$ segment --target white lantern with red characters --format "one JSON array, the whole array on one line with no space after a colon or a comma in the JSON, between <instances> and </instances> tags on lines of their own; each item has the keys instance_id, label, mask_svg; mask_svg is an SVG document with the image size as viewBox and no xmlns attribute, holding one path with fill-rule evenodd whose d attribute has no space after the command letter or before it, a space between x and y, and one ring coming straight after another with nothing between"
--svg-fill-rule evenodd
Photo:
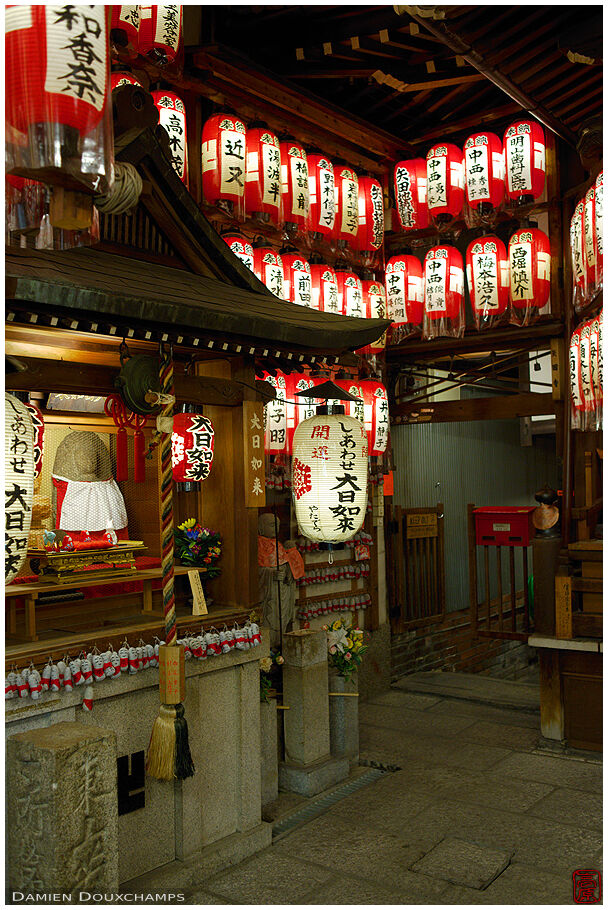
<instances>
[{"instance_id":1,"label":"white lantern with red characters","mask_svg":"<svg viewBox=\"0 0 608 910\"><path fill-rule=\"evenodd\" d=\"M333 237L337 240L339 245L343 247L347 244L352 244L357 234L359 226L359 200L358 177L351 167L344 165L334 165L336 216Z\"/></svg>"},{"instance_id":2,"label":"white lantern with red characters","mask_svg":"<svg viewBox=\"0 0 608 910\"><path fill-rule=\"evenodd\" d=\"M246 141L245 204L248 216L253 217L260 221L278 226L281 222L282 207L281 202L281 161L279 139L264 125L248 127Z\"/></svg>"},{"instance_id":3,"label":"white lantern with red characters","mask_svg":"<svg viewBox=\"0 0 608 910\"><path fill-rule=\"evenodd\" d=\"M265 372L261 378L272 385L275 391L275 398L267 403L264 408L265 420L265 437L264 446L266 454L289 454L288 415L290 408L287 397L287 376L278 370L276 376Z\"/></svg>"},{"instance_id":4,"label":"white lantern with red characters","mask_svg":"<svg viewBox=\"0 0 608 910\"><path fill-rule=\"evenodd\" d=\"M156 6L140 6L139 53L158 66L172 65L176 62L181 45L182 37L182 5L160 5Z\"/></svg>"},{"instance_id":5,"label":"white lantern with red characters","mask_svg":"<svg viewBox=\"0 0 608 910\"><path fill-rule=\"evenodd\" d=\"M329 312L337 314L341 313L337 278L335 270L330 266L323 263L317 263L313 262L310 266L311 270L312 292L312 308L324 312Z\"/></svg>"},{"instance_id":6,"label":"white lantern with red characters","mask_svg":"<svg viewBox=\"0 0 608 910\"><path fill-rule=\"evenodd\" d=\"M111 90L113 91L117 88L124 85L134 85L142 88L141 83L130 73L122 71L115 71L111 73Z\"/></svg>"},{"instance_id":7,"label":"white lantern with red characters","mask_svg":"<svg viewBox=\"0 0 608 910\"><path fill-rule=\"evenodd\" d=\"M294 434L292 466L292 486L296 517L301 533L309 539L326 545L341 543L352 538L362 526L366 515L367 495L368 443L364 426L356 419L345 414L334 413L317 415L299 424Z\"/></svg>"},{"instance_id":8,"label":"white lantern with red characters","mask_svg":"<svg viewBox=\"0 0 608 910\"><path fill-rule=\"evenodd\" d=\"M505 191L504 178L504 159L502 142L496 134L489 132L479 132L467 138L464 145L465 184L466 200L469 207L483 217L493 214L503 203Z\"/></svg>"},{"instance_id":9,"label":"white lantern with red characters","mask_svg":"<svg viewBox=\"0 0 608 910\"><path fill-rule=\"evenodd\" d=\"M349 270L336 269L336 274L340 312L344 316L364 318L365 314L363 299L363 293L361 280L355 273Z\"/></svg>"},{"instance_id":10,"label":"white lantern with red characters","mask_svg":"<svg viewBox=\"0 0 608 910\"><path fill-rule=\"evenodd\" d=\"M226 243L227 243L231 250L243 263L250 271L254 272L254 253L252 244L246 238L239 234L230 233L221 235Z\"/></svg>"},{"instance_id":11,"label":"white lantern with red characters","mask_svg":"<svg viewBox=\"0 0 608 910\"><path fill-rule=\"evenodd\" d=\"M422 264L415 256L408 254L391 256L386 265L385 278L387 301L387 314L392 324L390 328L390 338L393 343L398 343L411 335L420 334L423 317L424 292Z\"/></svg>"},{"instance_id":12,"label":"white lantern with red characters","mask_svg":"<svg viewBox=\"0 0 608 910\"><path fill-rule=\"evenodd\" d=\"M535 120L519 120L509 126L505 132L503 141L505 161L506 191L508 198L519 204L531 203L542 195L545 182L545 140L543 128Z\"/></svg>"},{"instance_id":13,"label":"white lantern with red characters","mask_svg":"<svg viewBox=\"0 0 608 910\"><path fill-rule=\"evenodd\" d=\"M587 296L587 274L586 255L584 223L585 207L584 200L580 200L576 206L570 222L570 242L572 269L574 306L578 311L583 305Z\"/></svg>"},{"instance_id":14,"label":"white lantern with red characters","mask_svg":"<svg viewBox=\"0 0 608 910\"><path fill-rule=\"evenodd\" d=\"M400 225L404 231L417 230L427 228L429 224L429 215L427 201L427 168L425 159L410 159L398 162L394 169L394 185L395 203Z\"/></svg>"},{"instance_id":15,"label":"white lantern with red characters","mask_svg":"<svg viewBox=\"0 0 608 910\"><path fill-rule=\"evenodd\" d=\"M175 482L199 482L204 480L208 477L212 467L214 451L214 430L212 422L202 414L190 413L180 413L173 416L173 429L171 442L173 478Z\"/></svg>"},{"instance_id":16,"label":"white lantern with red characters","mask_svg":"<svg viewBox=\"0 0 608 910\"><path fill-rule=\"evenodd\" d=\"M456 145L445 143L429 149L426 160L427 170L427 203L429 214L435 223L439 225L445 225L454 220L462 211L464 199L464 170L463 153Z\"/></svg>"},{"instance_id":17,"label":"white lantern with red characters","mask_svg":"<svg viewBox=\"0 0 608 910\"><path fill-rule=\"evenodd\" d=\"M262 242L253 246L254 267L254 271L259 280L276 296L285 300L284 273L282 258L280 254Z\"/></svg>"},{"instance_id":18,"label":"white lantern with red characters","mask_svg":"<svg viewBox=\"0 0 608 910\"><path fill-rule=\"evenodd\" d=\"M424 303L423 338L433 338L441 336L459 337L463 335L465 326L464 311L464 272L462 256L455 247L447 245L432 248L426 253L424 268Z\"/></svg>"},{"instance_id":19,"label":"white lantern with red characters","mask_svg":"<svg viewBox=\"0 0 608 910\"><path fill-rule=\"evenodd\" d=\"M596 255L597 259L596 270L596 286L599 288L603 286L603 171L600 171L596 179L595 188L595 221L596 243Z\"/></svg>"},{"instance_id":20,"label":"white lantern with red characters","mask_svg":"<svg viewBox=\"0 0 608 910\"><path fill-rule=\"evenodd\" d=\"M287 231L305 230L308 222L310 207L310 196L308 174L308 161L306 151L302 145L293 139L289 138L280 142L281 174L281 190L284 224Z\"/></svg>"},{"instance_id":21,"label":"white lantern with red characters","mask_svg":"<svg viewBox=\"0 0 608 910\"><path fill-rule=\"evenodd\" d=\"M335 181L333 164L323 153L311 152L307 155L308 167L309 191L309 211L308 230L314 234L319 234L327 238L333 234L336 217Z\"/></svg>"},{"instance_id":22,"label":"white lantern with red characters","mask_svg":"<svg viewBox=\"0 0 608 910\"><path fill-rule=\"evenodd\" d=\"M218 206L242 221L245 215L246 126L236 115L219 113L212 116L205 123L202 130L202 191L204 199L209 205Z\"/></svg>"},{"instance_id":23,"label":"white lantern with red characters","mask_svg":"<svg viewBox=\"0 0 608 910\"><path fill-rule=\"evenodd\" d=\"M362 287L364 306L365 318L382 319L387 319L387 312L386 291L383 283L371 278L362 278ZM358 353L364 356L375 356L382 353L386 345L386 330L375 342L358 350Z\"/></svg>"},{"instance_id":24,"label":"white lantern with red characters","mask_svg":"<svg viewBox=\"0 0 608 910\"><path fill-rule=\"evenodd\" d=\"M186 114L184 103L175 92L163 91L152 92L152 97L159 112L159 123L168 135L171 155L171 162L174 169L184 184L188 185L188 156Z\"/></svg>"},{"instance_id":25,"label":"white lantern with red characters","mask_svg":"<svg viewBox=\"0 0 608 910\"><path fill-rule=\"evenodd\" d=\"M36 478L40 475L42 468L42 462L44 450L44 435L45 429L44 418L41 411L35 404L28 402L26 406L31 416L34 435L34 473Z\"/></svg>"},{"instance_id":26,"label":"white lantern with red characters","mask_svg":"<svg viewBox=\"0 0 608 910\"><path fill-rule=\"evenodd\" d=\"M595 292L597 285L597 241L596 224L595 201L595 185L592 185L588 190L585 196L584 203L584 214L583 221L586 268L586 292L587 298L591 298Z\"/></svg>"},{"instance_id":27,"label":"white lantern with red characters","mask_svg":"<svg viewBox=\"0 0 608 910\"><path fill-rule=\"evenodd\" d=\"M358 230L350 245L357 251L371 252L379 250L382 246L384 239L384 206L382 185L376 178L368 176L360 176L358 182Z\"/></svg>"},{"instance_id":28,"label":"white lantern with red characters","mask_svg":"<svg viewBox=\"0 0 608 910\"><path fill-rule=\"evenodd\" d=\"M470 299L477 329L493 328L508 320L509 288L509 261L505 245L499 237L493 235L478 238L470 243L466 252L466 272Z\"/></svg>"},{"instance_id":29,"label":"white lantern with red characters","mask_svg":"<svg viewBox=\"0 0 608 910\"><path fill-rule=\"evenodd\" d=\"M284 275L284 298L298 305L312 307L312 284L310 264L302 256L299 252L282 252L281 257Z\"/></svg>"},{"instance_id":30,"label":"white lantern with red characters","mask_svg":"<svg viewBox=\"0 0 608 910\"><path fill-rule=\"evenodd\" d=\"M111 12L110 36L112 42L122 55L130 59L137 57L139 45L140 5L111 5Z\"/></svg>"},{"instance_id":31,"label":"white lantern with red characters","mask_svg":"<svg viewBox=\"0 0 608 910\"><path fill-rule=\"evenodd\" d=\"M510 277L511 323L519 325L526 325L535 320L543 307L548 303L550 294L551 253L549 239L545 233L537 228L523 228L510 237L508 250Z\"/></svg>"}]
</instances>

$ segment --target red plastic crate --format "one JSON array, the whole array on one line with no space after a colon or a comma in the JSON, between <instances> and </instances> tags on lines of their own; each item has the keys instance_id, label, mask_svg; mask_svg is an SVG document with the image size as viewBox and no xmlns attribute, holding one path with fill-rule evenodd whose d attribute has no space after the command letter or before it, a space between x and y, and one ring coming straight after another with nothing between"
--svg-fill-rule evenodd
<instances>
[{"instance_id":1,"label":"red plastic crate","mask_svg":"<svg viewBox=\"0 0 608 910\"><path fill-rule=\"evenodd\" d=\"M534 506L528 507L483 507L474 509L476 538L476 545L494 546L529 547L535 531L532 521L532 515L535 510Z\"/></svg>"}]
</instances>

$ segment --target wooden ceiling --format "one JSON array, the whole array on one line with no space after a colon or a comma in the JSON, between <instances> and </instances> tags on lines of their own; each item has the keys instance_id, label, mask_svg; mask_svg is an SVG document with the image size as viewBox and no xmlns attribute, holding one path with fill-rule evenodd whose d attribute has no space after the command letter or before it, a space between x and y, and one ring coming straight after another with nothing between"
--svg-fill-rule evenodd
<instances>
[{"instance_id":1,"label":"wooden ceiling","mask_svg":"<svg viewBox=\"0 0 608 910\"><path fill-rule=\"evenodd\" d=\"M255 65L400 138L422 155L435 140L444 138L458 143L483 123L498 133L523 110L512 96L526 97L528 109L544 112L572 145L584 121L602 112L602 5L568 6L487 6L481 5L433 7L354 6L205 6L202 18L203 45L236 49ZM511 97L495 84L497 80L510 87ZM487 73L498 74L496 81Z\"/></svg>"}]
</instances>

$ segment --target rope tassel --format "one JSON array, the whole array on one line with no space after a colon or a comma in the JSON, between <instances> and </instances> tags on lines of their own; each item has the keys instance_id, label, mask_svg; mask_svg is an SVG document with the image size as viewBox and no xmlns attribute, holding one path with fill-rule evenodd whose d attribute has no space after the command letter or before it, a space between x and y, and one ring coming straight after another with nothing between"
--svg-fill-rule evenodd
<instances>
[{"instance_id":1,"label":"rope tassel","mask_svg":"<svg viewBox=\"0 0 608 910\"><path fill-rule=\"evenodd\" d=\"M185 696L185 660L183 647L177 644L177 635L174 590L173 482L172 476L171 432L164 432L161 437L161 486L160 499L162 522L162 556L163 608L165 623L165 644L159 648L159 682L161 703L159 713L154 723L148 750L146 769L150 776L163 780L181 780L193 775L195 770L190 751L187 723L182 702ZM162 352L160 368L160 392L173 397L173 367L171 349ZM163 407L162 417L171 417L174 401L172 397Z\"/></svg>"}]
</instances>

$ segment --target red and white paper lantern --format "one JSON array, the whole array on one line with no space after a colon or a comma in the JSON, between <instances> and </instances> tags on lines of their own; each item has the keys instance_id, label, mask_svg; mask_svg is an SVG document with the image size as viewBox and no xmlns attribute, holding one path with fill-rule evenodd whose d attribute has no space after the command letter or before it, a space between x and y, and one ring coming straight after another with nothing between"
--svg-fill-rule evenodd
<instances>
[{"instance_id":1,"label":"red and white paper lantern","mask_svg":"<svg viewBox=\"0 0 608 910\"><path fill-rule=\"evenodd\" d=\"M365 317L376 319L387 319L387 309L386 292L384 284L374 279L362 279L362 286ZM365 356L375 356L381 353L385 349L386 343L386 330L376 341L358 350L358 353Z\"/></svg>"},{"instance_id":2,"label":"red and white paper lantern","mask_svg":"<svg viewBox=\"0 0 608 910\"><path fill-rule=\"evenodd\" d=\"M222 237L230 248L233 253L243 262L245 266L253 272L254 270L254 254L253 247L249 241L239 234L227 234Z\"/></svg>"},{"instance_id":3,"label":"red and white paper lantern","mask_svg":"<svg viewBox=\"0 0 608 910\"><path fill-rule=\"evenodd\" d=\"M291 402L287 409L288 454L292 454L293 446L293 436L298 425L316 414L316 406L323 403L320 399L306 397L300 397L297 393L310 390L326 381L324 378L311 377L305 374L291 373L286 380L287 399Z\"/></svg>"},{"instance_id":4,"label":"red and white paper lantern","mask_svg":"<svg viewBox=\"0 0 608 910\"><path fill-rule=\"evenodd\" d=\"M110 34L113 42L124 56L133 59L137 56L139 45L140 5L111 5L111 17Z\"/></svg>"},{"instance_id":5,"label":"red and white paper lantern","mask_svg":"<svg viewBox=\"0 0 608 910\"><path fill-rule=\"evenodd\" d=\"M336 221L335 181L333 164L323 153L311 152L308 156L309 199L310 203L308 229L314 234L322 234L326 239L332 235Z\"/></svg>"},{"instance_id":6,"label":"red and white paper lantern","mask_svg":"<svg viewBox=\"0 0 608 910\"><path fill-rule=\"evenodd\" d=\"M275 390L275 399L267 403L264 408L265 418L265 439L264 446L266 454L289 454L288 419L289 405L287 399L287 377L278 370L276 377L265 372L262 378L270 383Z\"/></svg>"},{"instance_id":7,"label":"red and white paper lantern","mask_svg":"<svg viewBox=\"0 0 608 910\"><path fill-rule=\"evenodd\" d=\"M284 277L284 271L281 255L270 247L262 245L260 246L254 246L253 252L254 260L254 271L259 280L276 296L285 300Z\"/></svg>"},{"instance_id":8,"label":"red and white paper lantern","mask_svg":"<svg viewBox=\"0 0 608 910\"><path fill-rule=\"evenodd\" d=\"M281 200L281 158L278 137L265 126L248 128L246 139L245 205L248 216L254 216L265 223L269 222L276 226L280 226L282 209Z\"/></svg>"},{"instance_id":9,"label":"red and white paper lantern","mask_svg":"<svg viewBox=\"0 0 608 910\"><path fill-rule=\"evenodd\" d=\"M364 425L368 440L368 450L370 456L377 456L382 454L386 449L388 439L389 421L388 398L386 388L376 380L337 380L336 384L341 388L357 398L359 400L344 402L346 413L358 420Z\"/></svg>"},{"instance_id":10,"label":"red and white paper lantern","mask_svg":"<svg viewBox=\"0 0 608 910\"><path fill-rule=\"evenodd\" d=\"M543 128L534 120L519 120L509 126L505 132L503 141L505 161L506 189L508 198L519 203L526 203L538 199L543 193L545 181L545 140Z\"/></svg>"},{"instance_id":11,"label":"red and white paper lantern","mask_svg":"<svg viewBox=\"0 0 608 910\"><path fill-rule=\"evenodd\" d=\"M334 169L335 185L336 215L333 235L340 245L352 244L357 234L359 226L359 200L358 175L347 165L336 165Z\"/></svg>"},{"instance_id":12,"label":"red and white paper lantern","mask_svg":"<svg viewBox=\"0 0 608 910\"><path fill-rule=\"evenodd\" d=\"M312 307L312 284L310 264L297 252L281 253L284 277L284 299L301 306Z\"/></svg>"},{"instance_id":13,"label":"red and white paper lantern","mask_svg":"<svg viewBox=\"0 0 608 910\"><path fill-rule=\"evenodd\" d=\"M356 250L366 252L373 252L381 249L384 239L384 206L382 185L375 177L361 176L358 181L358 230L350 245Z\"/></svg>"},{"instance_id":14,"label":"red and white paper lantern","mask_svg":"<svg viewBox=\"0 0 608 910\"><path fill-rule=\"evenodd\" d=\"M337 314L341 313L337 278L335 270L331 267L322 263L312 263L310 267L311 269L312 293L312 308L324 312L331 312Z\"/></svg>"},{"instance_id":15,"label":"red and white paper lantern","mask_svg":"<svg viewBox=\"0 0 608 910\"><path fill-rule=\"evenodd\" d=\"M429 215L427 203L427 168L425 159L411 159L398 162L394 169L394 188L396 208L401 228L405 231L424 229L429 226Z\"/></svg>"},{"instance_id":16,"label":"red and white paper lantern","mask_svg":"<svg viewBox=\"0 0 608 910\"><path fill-rule=\"evenodd\" d=\"M188 185L188 157L186 115L184 103L174 92L168 91L152 92L152 97L159 112L159 124L167 132L172 157L171 162L182 182Z\"/></svg>"},{"instance_id":17,"label":"red and white paper lantern","mask_svg":"<svg viewBox=\"0 0 608 910\"><path fill-rule=\"evenodd\" d=\"M5 583L9 584L17 576L26 557L29 532L31 522L35 468L35 436L31 413L26 405L10 394L5 394Z\"/></svg>"},{"instance_id":18,"label":"red and white paper lantern","mask_svg":"<svg viewBox=\"0 0 608 910\"><path fill-rule=\"evenodd\" d=\"M142 56L146 56L157 66L172 65L176 60L180 49L182 34L182 5L160 5L156 6L140 6L139 52Z\"/></svg>"},{"instance_id":19,"label":"red and white paper lantern","mask_svg":"<svg viewBox=\"0 0 608 910\"><path fill-rule=\"evenodd\" d=\"M580 332L580 387L582 399L582 412L583 429L588 430L595 429L595 410L596 406L592 367L591 332L591 321L587 321L582 326Z\"/></svg>"},{"instance_id":20,"label":"red and white paper lantern","mask_svg":"<svg viewBox=\"0 0 608 910\"><path fill-rule=\"evenodd\" d=\"M597 286L597 245L595 191L595 184L588 189L585 196L584 203L584 213L583 222L584 242L586 266L586 289L588 298L592 298Z\"/></svg>"},{"instance_id":21,"label":"red and white paper lantern","mask_svg":"<svg viewBox=\"0 0 608 910\"><path fill-rule=\"evenodd\" d=\"M365 317L362 284L360 279L353 271L336 269L336 274L340 312L344 316L363 318Z\"/></svg>"},{"instance_id":22,"label":"red and white paper lantern","mask_svg":"<svg viewBox=\"0 0 608 910\"><path fill-rule=\"evenodd\" d=\"M207 120L202 129L202 192L207 203L223 208L240 220L244 219L245 211L246 126L238 117L231 114L216 114Z\"/></svg>"},{"instance_id":23,"label":"red and white paper lantern","mask_svg":"<svg viewBox=\"0 0 608 910\"><path fill-rule=\"evenodd\" d=\"M111 91L123 85L134 85L142 88L141 83L130 73L123 71L115 71L111 73Z\"/></svg>"},{"instance_id":24,"label":"red and white paper lantern","mask_svg":"<svg viewBox=\"0 0 608 910\"><path fill-rule=\"evenodd\" d=\"M524 228L513 235L509 242L508 252L510 273L510 300L512 305L511 320L514 324L529 324L549 301L550 291L551 252L549 239L545 233L537 228Z\"/></svg>"},{"instance_id":25,"label":"red and white paper lantern","mask_svg":"<svg viewBox=\"0 0 608 910\"><path fill-rule=\"evenodd\" d=\"M576 309L580 309L587 296L587 272L585 238L584 220L585 212L585 200L580 200L576 206L570 222L570 243L572 270L574 304Z\"/></svg>"},{"instance_id":26,"label":"red and white paper lantern","mask_svg":"<svg viewBox=\"0 0 608 910\"><path fill-rule=\"evenodd\" d=\"M498 136L490 132L480 132L469 137L464 145L465 184L466 198L469 207L483 215L488 214L499 208L504 199L504 160L502 142Z\"/></svg>"},{"instance_id":27,"label":"red and white paper lantern","mask_svg":"<svg viewBox=\"0 0 608 910\"><path fill-rule=\"evenodd\" d=\"M464 199L464 172L463 153L457 146L448 143L433 147L428 151L426 160L427 170L427 203L429 214L437 224L446 224L458 216L462 211Z\"/></svg>"},{"instance_id":28,"label":"red and white paper lantern","mask_svg":"<svg viewBox=\"0 0 608 910\"><path fill-rule=\"evenodd\" d=\"M288 139L280 142L281 176L281 191L283 210L283 218L287 231L306 229L310 208L310 193L309 189L307 153L302 145L293 139Z\"/></svg>"},{"instance_id":29,"label":"red and white paper lantern","mask_svg":"<svg viewBox=\"0 0 608 910\"><path fill-rule=\"evenodd\" d=\"M596 254L597 258L596 271L596 283L597 287L603 287L603 171L600 171L596 179L595 188L595 220L596 242Z\"/></svg>"},{"instance_id":30,"label":"red and white paper lantern","mask_svg":"<svg viewBox=\"0 0 608 910\"><path fill-rule=\"evenodd\" d=\"M34 458L35 478L40 475L42 468L42 462L44 450L44 439L45 427L44 418L41 411L35 404L29 402L25 404L30 413L34 435Z\"/></svg>"},{"instance_id":31,"label":"red and white paper lantern","mask_svg":"<svg viewBox=\"0 0 608 910\"><path fill-rule=\"evenodd\" d=\"M173 479L177 482L199 482L205 480L209 475L213 463L214 445L214 430L213 425L209 419L201 414L187 413L180 413L173 416L172 449L172 457Z\"/></svg>"},{"instance_id":32,"label":"red and white paper lantern","mask_svg":"<svg viewBox=\"0 0 608 910\"><path fill-rule=\"evenodd\" d=\"M584 402L581 389L580 372L580 353L581 327L573 332L570 340L569 357L570 396L571 404L571 423L573 429L583 429Z\"/></svg>"},{"instance_id":33,"label":"red and white paper lantern","mask_svg":"<svg viewBox=\"0 0 608 910\"><path fill-rule=\"evenodd\" d=\"M410 335L420 334L423 317L424 295L423 270L421 262L413 255L405 254L391 257L387 262L385 274L385 279L387 298L387 314L392 323L390 330L391 339L394 343L398 343Z\"/></svg>"},{"instance_id":34,"label":"red and white paper lantern","mask_svg":"<svg viewBox=\"0 0 608 910\"><path fill-rule=\"evenodd\" d=\"M471 305L478 329L495 327L503 321L508 308L510 284L509 279L509 262L506 247L499 237L493 235L479 238L470 243L466 252L466 273Z\"/></svg>"},{"instance_id":35,"label":"red and white paper lantern","mask_svg":"<svg viewBox=\"0 0 608 910\"><path fill-rule=\"evenodd\" d=\"M426 339L441 336L460 337L464 332L464 273L462 256L455 247L446 245L432 248L426 253L424 268L424 302L423 335Z\"/></svg>"}]
</instances>

